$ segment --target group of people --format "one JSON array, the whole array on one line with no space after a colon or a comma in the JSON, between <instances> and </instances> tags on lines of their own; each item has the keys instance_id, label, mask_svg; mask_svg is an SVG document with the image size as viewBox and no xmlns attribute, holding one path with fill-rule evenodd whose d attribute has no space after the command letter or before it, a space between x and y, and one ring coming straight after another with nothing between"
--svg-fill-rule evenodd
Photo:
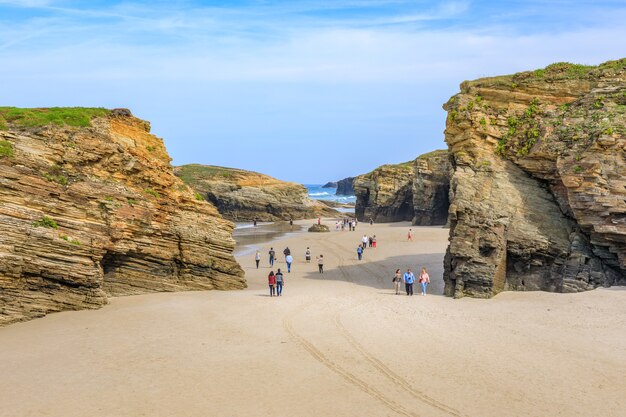
<instances>
[{"instance_id":1,"label":"group of people","mask_svg":"<svg viewBox=\"0 0 626 417\"><path fill-rule=\"evenodd\" d=\"M396 295L398 295L400 292L401 283L404 282L407 296L413 296L413 286L415 282L416 278L411 269L410 268L402 275L400 269L397 269L394 276L392 280L395 286ZM426 293L427 287L430 282L430 278L426 268L424 267L419 275L418 281L421 286L421 295L425 297Z\"/></svg>"},{"instance_id":2,"label":"group of people","mask_svg":"<svg viewBox=\"0 0 626 417\"><path fill-rule=\"evenodd\" d=\"M361 244L357 246L357 256L358 260L362 260L362 257L365 250L368 246L368 243L370 248L376 248L377 244L376 235L368 236L364 234L362 238L361 239Z\"/></svg>"},{"instance_id":3,"label":"group of people","mask_svg":"<svg viewBox=\"0 0 626 417\"><path fill-rule=\"evenodd\" d=\"M282 273L280 268L278 268L276 274L274 274L273 270L269 272L268 279L269 286L270 292L270 297L277 296L282 296L282 291L284 284L284 277Z\"/></svg>"},{"instance_id":4,"label":"group of people","mask_svg":"<svg viewBox=\"0 0 626 417\"><path fill-rule=\"evenodd\" d=\"M344 219L336 221L335 224L335 230L339 230L344 231L346 227L347 227L349 231L355 231L358 223L357 219L348 218L344 218Z\"/></svg>"},{"instance_id":5,"label":"group of people","mask_svg":"<svg viewBox=\"0 0 626 417\"><path fill-rule=\"evenodd\" d=\"M268 276L268 283L270 291L270 296L281 296L285 280L280 268L278 268L276 274L272 269ZM287 265L287 272L290 273L293 260L289 247L286 247L283 251L285 258L285 262ZM269 263L270 267L273 267L276 261L276 253L272 246L268 252L269 258ZM319 273L324 273L324 256L321 254L316 257ZM305 252L305 259L306 263L311 263L312 252L308 246ZM259 250L256 250L255 257L256 268L259 268L261 257Z\"/></svg>"}]
</instances>

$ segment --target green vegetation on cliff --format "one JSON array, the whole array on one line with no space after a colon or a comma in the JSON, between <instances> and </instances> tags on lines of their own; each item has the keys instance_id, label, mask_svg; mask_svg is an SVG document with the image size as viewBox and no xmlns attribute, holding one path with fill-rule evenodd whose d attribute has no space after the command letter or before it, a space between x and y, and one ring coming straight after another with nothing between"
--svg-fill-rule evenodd
<instances>
[{"instance_id":1,"label":"green vegetation on cliff","mask_svg":"<svg viewBox=\"0 0 626 417\"><path fill-rule=\"evenodd\" d=\"M13 150L13 146L11 142L4 140L0 140L0 157L9 157L13 156L14 151Z\"/></svg>"},{"instance_id":2,"label":"green vegetation on cliff","mask_svg":"<svg viewBox=\"0 0 626 417\"><path fill-rule=\"evenodd\" d=\"M563 62L554 63L542 68L530 71L519 72L515 74L483 78L471 81L466 81L461 84L461 90L465 92L470 86L483 87L505 87L512 91L517 89L527 83L538 81L561 81L585 79L589 80L593 80L616 74L626 69L626 58L606 62L596 66L592 66ZM449 115L454 121L455 115L451 112Z\"/></svg>"},{"instance_id":3,"label":"green vegetation on cliff","mask_svg":"<svg viewBox=\"0 0 626 417\"><path fill-rule=\"evenodd\" d=\"M231 178L234 172L241 171L236 169L215 166L211 166L196 164L190 164L177 167L176 171L176 175L183 180L186 184L191 185L195 184L199 180L214 179L227 178Z\"/></svg>"},{"instance_id":4,"label":"green vegetation on cliff","mask_svg":"<svg viewBox=\"0 0 626 417\"><path fill-rule=\"evenodd\" d=\"M0 129L6 130L7 125L13 125L19 127L37 127L52 124L63 126L88 127L91 126L91 119L95 117L103 117L110 114L110 110L102 108L60 107L46 108L30 108L0 107Z\"/></svg>"}]
</instances>

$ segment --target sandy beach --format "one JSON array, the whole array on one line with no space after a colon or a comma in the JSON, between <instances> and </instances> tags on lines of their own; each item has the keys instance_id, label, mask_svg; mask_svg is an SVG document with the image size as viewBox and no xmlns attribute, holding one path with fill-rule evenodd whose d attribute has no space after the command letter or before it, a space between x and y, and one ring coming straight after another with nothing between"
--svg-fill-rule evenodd
<instances>
[{"instance_id":1,"label":"sandy beach","mask_svg":"<svg viewBox=\"0 0 626 417\"><path fill-rule=\"evenodd\" d=\"M442 264L449 230L439 227L413 227L414 241L405 240L409 223L360 224L355 232L334 231L334 222L328 221L331 233L297 233L261 244L262 266L256 270L251 252L239 257L250 287L244 291L165 293L112 299L109 305L99 310L60 313L0 329L0 416L118 416L373 416L498 416L626 416L626 288L620 287L575 294L530 293L503 293L489 300L443 298ZM428 296L394 295L391 280L395 268L417 268L428 267L432 280ZM283 297L270 298L266 278L270 270L266 253L272 245L279 255L277 267L286 270L282 250L288 245L295 259L292 273L286 274ZM356 247L363 234L377 234L378 248L366 250L362 261L356 260ZM325 274L318 273L315 255L324 254ZM315 256L309 265L303 261L307 245Z\"/></svg>"}]
</instances>

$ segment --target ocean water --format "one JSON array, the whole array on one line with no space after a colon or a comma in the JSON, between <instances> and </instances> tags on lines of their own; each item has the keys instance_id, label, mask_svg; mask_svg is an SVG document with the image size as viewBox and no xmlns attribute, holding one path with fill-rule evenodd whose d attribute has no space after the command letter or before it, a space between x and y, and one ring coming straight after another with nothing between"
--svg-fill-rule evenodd
<instances>
[{"instance_id":1,"label":"ocean water","mask_svg":"<svg viewBox=\"0 0 626 417\"><path fill-rule=\"evenodd\" d=\"M335 195L336 191L336 188L322 188L322 184L305 184L308 190L308 194L309 198L319 200L329 200L344 203L354 204L356 202L356 198L354 195L348 196L339 196Z\"/></svg>"}]
</instances>

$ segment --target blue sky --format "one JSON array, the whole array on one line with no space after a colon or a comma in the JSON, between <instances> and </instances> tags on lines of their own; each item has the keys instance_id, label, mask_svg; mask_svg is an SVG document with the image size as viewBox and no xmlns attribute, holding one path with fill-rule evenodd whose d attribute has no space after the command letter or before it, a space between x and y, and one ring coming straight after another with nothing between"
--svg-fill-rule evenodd
<instances>
[{"instance_id":1,"label":"blue sky","mask_svg":"<svg viewBox=\"0 0 626 417\"><path fill-rule=\"evenodd\" d=\"M125 107L152 123L153 133L163 138L175 165L197 162L256 170L282 179L306 183L325 182L370 171L381 164L402 162L434 149L443 148L445 114L441 107L463 80L539 68L560 60L591 65L626 56L626 1L404 1L400 0L208 1L144 1L0 0L0 104L24 107L74 106Z\"/></svg>"}]
</instances>

